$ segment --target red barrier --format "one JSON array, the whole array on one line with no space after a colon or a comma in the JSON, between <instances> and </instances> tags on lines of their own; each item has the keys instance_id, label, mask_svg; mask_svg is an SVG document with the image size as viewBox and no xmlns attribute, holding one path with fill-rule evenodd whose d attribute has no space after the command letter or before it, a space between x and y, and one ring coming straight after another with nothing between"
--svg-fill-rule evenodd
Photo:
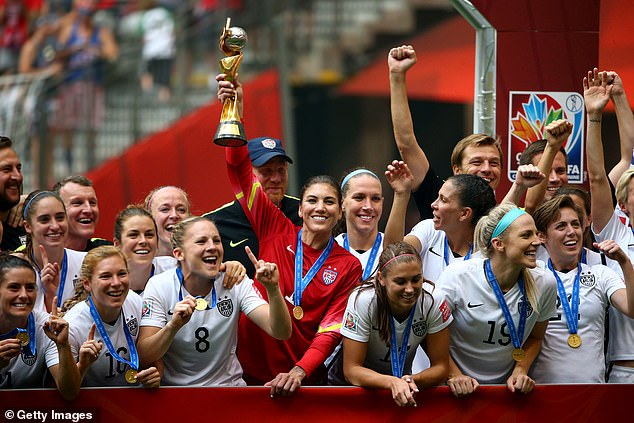
<instances>
[{"instance_id":1,"label":"red barrier","mask_svg":"<svg viewBox=\"0 0 634 423\"><path fill-rule=\"evenodd\" d=\"M55 390L28 390L0 391L0 414L5 422L36 421L35 413L30 420L16 418L19 412L48 412L47 420L42 420L42 414L37 421L51 422L51 411L69 413L91 413L91 419L76 419L75 422L156 422L200 421L233 422L266 421L302 423L343 421L347 423L379 421L404 423L439 422L595 422L620 419L631 414L630 400L634 395L634 385L560 385L538 386L528 395L510 393L504 386L481 387L473 396L458 399L453 397L446 387L427 389L417 395L418 408L398 408L387 391L372 391L359 388L302 388L294 397L270 399L266 388L161 388L153 391L140 388L84 389L73 403L65 402ZM14 419L8 419L14 413Z\"/></svg>"},{"instance_id":2,"label":"red barrier","mask_svg":"<svg viewBox=\"0 0 634 423\"><path fill-rule=\"evenodd\" d=\"M220 118L221 104L217 101L198 109L168 128L145 138L119 156L108 161L86 175L93 183L100 201L100 219L96 234L110 240L113 235L113 223L117 213L131 203L142 201L153 188L164 185L177 185L188 191L193 214L202 214L218 207L234 198L226 173L224 149L213 144L212 140ZM280 102L277 71L272 70L261 74L245 84L245 92L248 100L245 104L245 130L248 138L266 135L280 138L282 134Z\"/></svg>"}]
</instances>

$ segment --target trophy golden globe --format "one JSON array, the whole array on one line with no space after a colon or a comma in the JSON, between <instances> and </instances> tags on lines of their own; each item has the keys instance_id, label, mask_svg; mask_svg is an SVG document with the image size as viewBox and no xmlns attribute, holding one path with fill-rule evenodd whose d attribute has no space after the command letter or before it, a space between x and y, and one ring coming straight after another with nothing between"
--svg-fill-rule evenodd
<instances>
[{"instance_id":1,"label":"trophy golden globe","mask_svg":"<svg viewBox=\"0 0 634 423\"><path fill-rule=\"evenodd\" d=\"M233 83L237 76L237 72L243 57L242 49L245 47L247 40L247 35L244 29L237 27L230 27L231 18L227 18L226 24L219 39L219 43L220 49L226 56L219 61L220 71L226 75L225 80ZM219 124L214 139L214 143L226 147L235 147L245 145L247 140L243 125L240 116L236 96L224 100Z\"/></svg>"}]
</instances>

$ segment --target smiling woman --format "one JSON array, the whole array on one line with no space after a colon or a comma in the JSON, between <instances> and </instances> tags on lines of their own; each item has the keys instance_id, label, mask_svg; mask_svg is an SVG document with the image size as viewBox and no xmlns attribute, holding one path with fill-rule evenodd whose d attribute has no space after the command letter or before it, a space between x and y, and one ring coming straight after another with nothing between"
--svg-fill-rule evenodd
<instances>
[{"instance_id":1,"label":"smiling woman","mask_svg":"<svg viewBox=\"0 0 634 423\"><path fill-rule=\"evenodd\" d=\"M64 248L68 230L68 223L64 203L58 195L52 192L37 190L29 194L25 200L23 215L27 239L24 253L37 270L37 282L40 293L37 298L36 309L50 311L53 298L57 298L57 307L73 295L75 282L78 278L81 263L86 253Z\"/></svg>"},{"instance_id":2,"label":"smiling woman","mask_svg":"<svg viewBox=\"0 0 634 423\"><path fill-rule=\"evenodd\" d=\"M629 257L612 239L596 244L597 248L609 258L616 261L621 271L621 276L603 264L584 264L580 259L583 242L583 213L569 196L563 195L547 201L534 212L535 221L549 256L545 270L556 278L558 292L557 317L551 321L545 334L542 350L533 367L532 374L536 381L542 383L605 383L604 339L608 306L612 306L625 316L634 317L634 271Z\"/></svg>"},{"instance_id":3,"label":"smiling woman","mask_svg":"<svg viewBox=\"0 0 634 423\"><path fill-rule=\"evenodd\" d=\"M454 322L450 330L450 368L447 383L456 397L467 395L475 391L480 384L506 384L510 391L529 392L534 388L534 381L526 375L532 363L539 352L548 321L554 315L556 287L552 276L540 269L536 269L536 251L539 241L532 217L509 202L496 207L479 221L475 231L476 246L486 258L475 258L450 265L436 283L453 314Z\"/></svg>"},{"instance_id":4,"label":"smiling woman","mask_svg":"<svg viewBox=\"0 0 634 423\"><path fill-rule=\"evenodd\" d=\"M399 405L416 406L415 396L419 389L441 384L447 377L449 361L449 326L453 319L442 299L431 293L433 286L422 279L420 258L412 246L401 242L388 245L380 257L378 273L350 294L341 332L343 336L343 355L338 356L330 370L329 379L332 384L342 384L344 378L352 384L368 388L390 389L394 400ZM412 364L418 345L424 346L431 363L430 367L416 374L412 374Z\"/></svg>"},{"instance_id":5,"label":"smiling woman","mask_svg":"<svg viewBox=\"0 0 634 423\"><path fill-rule=\"evenodd\" d=\"M163 186L155 189L150 192L145 199L145 207L150 213L156 222L157 226L159 240L157 256L172 256L172 250L170 241L171 233L174 225L186 218L190 215L190 204L187 194L183 189L173 186Z\"/></svg>"},{"instance_id":6,"label":"smiling woman","mask_svg":"<svg viewBox=\"0 0 634 423\"><path fill-rule=\"evenodd\" d=\"M70 348L77 363L83 386L126 386L139 383L146 387L159 387L160 376L156 367L140 368L136 345L139 332L139 322L141 318L142 304L141 297L130 291L127 264L124 256L118 248L111 246L102 246L89 251L82 263L80 277L81 284L77 286L73 297L64 304L65 317L69 324L69 338Z\"/></svg>"},{"instance_id":7,"label":"smiling woman","mask_svg":"<svg viewBox=\"0 0 634 423\"><path fill-rule=\"evenodd\" d=\"M144 312L141 324L139 351L142 363L146 364L161 361L164 370L163 383L167 385L190 386L239 386L245 384L242 378L242 369L235 354L239 317L243 313L269 336L285 340L291 334L290 318L279 288L279 273L275 264L257 260L250 254L257 276L265 287L269 303L264 300L249 278L244 277L244 267L237 284L225 272L221 239L215 224L204 217L191 217L177 224L172 230L172 244L178 267L151 278L144 293Z\"/></svg>"},{"instance_id":8,"label":"smiling woman","mask_svg":"<svg viewBox=\"0 0 634 423\"><path fill-rule=\"evenodd\" d=\"M151 214L142 206L130 205L119 212L115 220L114 231L114 244L126 255L130 277L130 289L141 295L149 279L156 274L176 267L176 260L171 256L156 256L158 248L157 226Z\"/></svg>"},{"instance_id":9,"label":"smiling woman","mask_svg":"<svg viewBox=\"0 0 634 423\"><path fill-rule=\"evenodd\" d=\"M360 282L361 266L358 260L333 241L332 232L341 217L341 195L338 184L329 176L316 176L309 179L302 188L299 214L303 219L303 227L297 227L277 208L260 187L257 177L253 174L246 147L226 148L227 166L233 189L259 240L261 259L277 263L280 274L280 288L285 299L286 307L294 314L291 339L283 342L275 342L254 325L244 319L240 323L238 354L244 369L246 382L253 384L271 386L271 395L287 395L297 390L306 377L311 384L323 384L327 381L324 362L342 338L339 333L348 293ZM255 287L262 287L262 281L256 277Z\"/></svg>"}]
</instances>

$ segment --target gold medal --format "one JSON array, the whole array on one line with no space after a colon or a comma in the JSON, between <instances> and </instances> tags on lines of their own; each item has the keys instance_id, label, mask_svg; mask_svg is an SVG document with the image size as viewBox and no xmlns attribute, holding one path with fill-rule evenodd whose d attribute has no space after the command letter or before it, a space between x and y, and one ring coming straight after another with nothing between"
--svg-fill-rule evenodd
<instances>
[{"instance_id":1,"label":"gold medal","mask_svg":"<svg viewBox=\"0 0 634 423\"><path fill-rule=\"evenodd\" d=\"M568 338L568 345L572 348L579 348L582 342L580 336L577 334L570 334Z\"/></svg>"},{"instance_id":2,"label":"gold medal","mask_svg":"<svg viewBox=\"0 0 634 423\"><path fill-rule=\"evenodd\" d=\"M207 301L203 298L199 298L201 297L197 298L196 299L196 304L195 309L198 311L203 311L207 309L208 305Z\"/></svg>"},{"instance_id":3,"label":"gold medal","mask_svg":"<svg viewBox=\"0 0 634 423\"><path fill-rule=\"evenodd\" d=\"M132 384L137 383L137 371L133 369L130 369L126 371L125 376L125 380L128 382L126 383Z\"/></svg>"},{"instance_id":4,"label":"gold medal","mask_svg":"<svg viewBox=\"0 0 634 423\"><path fill-rule=\"evenodd\" d=\"M29 345L30 341L30 337L28 333L26 332L19 332L16 336L16 337L20 342L21 346L24 346L22 347Z\"/></svg>"},{"instance_id":5,"label":"gold medal","mask_svg":"<svg viewBox=\"0 0 634 423\"><path fill-rule=\"evenodd\" d=\"M522 361L525 357L525 351L521 348L514 348L512 352L512 356L513 360L518 361L516 362Z\"/></svg>"},{"instance_id":6,"label":"gold medal","mask_svg":"<svg viewBox=\"0 0 634 423\"><path fill-rule=\"evenodd\" d=\"M303 318L304 314L303 310L301 306L295 306L293 309L293 317L294 315L295 319L300 320Z\"/></svg>"}]
</instances>

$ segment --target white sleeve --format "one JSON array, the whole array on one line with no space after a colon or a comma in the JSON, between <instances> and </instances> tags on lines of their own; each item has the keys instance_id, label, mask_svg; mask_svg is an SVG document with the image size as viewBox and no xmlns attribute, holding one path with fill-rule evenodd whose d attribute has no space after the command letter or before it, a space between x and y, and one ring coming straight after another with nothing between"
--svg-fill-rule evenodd
<instances>
[{"instance_id":1,"label":"white sleeve","mask_svg":"<svg viewBox=\"0 0 634 423\"><path fill-rule=\"evenodd\" d=\"M246 275L240 284L235 285L235 292L240 305L241 311L246 315L247 315L257 308L267 303L262 297L260 293L254 285L254 281L247 276Z\"/></svg>"},{"instance_id":2,"label":"white sleeve","mask_svg":"<svg viewBox=\"0 0 634 423\"><path fill-rule=\"evenodd\" d=\"M140 326L150 326L162 328L168 323L167 315L168 315L170 305L167 302L164 296L160 295L160 287L162 286L169 285L169 282L161 278L151 278L146 286L143 297L142 315L141 319Z\"/></svg>"},{"instance_id":3,"label":"white sleeve","mask_svg":"<svg viewBox=\"0 0 634 423\"><path fill-rule=\"evenodd\" d=\"M374 291L369 289L361 292L359 289L355 289L348 298L348 301L340 331L341 335L353 340L360 342L369 342L370 334L372 326L370 305L374 297Z\"/></svg>"}]
</instances>

